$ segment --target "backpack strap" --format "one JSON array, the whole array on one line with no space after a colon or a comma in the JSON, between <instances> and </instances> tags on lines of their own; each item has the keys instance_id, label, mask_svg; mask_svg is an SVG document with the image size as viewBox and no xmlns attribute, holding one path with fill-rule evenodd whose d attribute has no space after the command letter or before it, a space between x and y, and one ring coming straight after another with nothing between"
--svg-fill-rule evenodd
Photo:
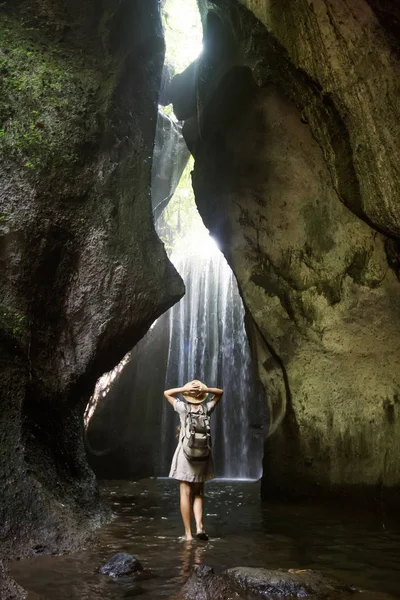
<instances>
[{"instance_id":1,"label":"backpack strap","mask_svg":"<svg viewBox=\"0 0 400 600\"><path fill-rule=\"evenodd\" d=\"M182 434L182 441L184 437L190 438L188 437L190 437L192 433L192 429L191 412L189 405L185 402L184 404L186 413L185 416L185 423Z\"/></svg>"},{"instance_id":2,"label":"backpack strap","mask_svg":"<svg viewBox=\"0 0 400 600\"><path fill-rule=\"evenodd\" d=\"M207 443L209 448L211 449L211 433L210 416L208 412L207 406L205 404L201 404L203 405L200 405L199 409L201 409L201 413L203 416L204 422L206 427L207 439Z\"/></svg>"}]
</instances>

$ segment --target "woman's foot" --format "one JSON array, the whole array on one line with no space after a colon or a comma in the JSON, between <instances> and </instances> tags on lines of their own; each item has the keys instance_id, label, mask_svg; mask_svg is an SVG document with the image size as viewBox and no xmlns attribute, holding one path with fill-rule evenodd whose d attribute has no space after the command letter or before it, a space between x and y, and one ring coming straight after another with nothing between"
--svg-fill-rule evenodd
<instances>
[{"instance_id":1,"label":"woman's foot","mask_svg":"<svg viewBox=\"0 0 400 600\"><path fill-rule=\"evenodd\" d=\"M203 531L198 531L196 535L197 540L206 541L209 539L209 536Z\"/></svg>"}]
</instances>

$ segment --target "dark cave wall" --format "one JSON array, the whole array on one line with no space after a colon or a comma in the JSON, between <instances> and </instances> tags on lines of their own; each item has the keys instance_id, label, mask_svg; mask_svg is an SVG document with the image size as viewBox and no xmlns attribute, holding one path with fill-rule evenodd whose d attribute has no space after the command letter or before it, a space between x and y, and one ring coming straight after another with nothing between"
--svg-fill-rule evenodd
<instances>
[{"instance_id":1,"label":"dark cave wall","mask_svg":"<svg viewBox=\"0 0 400 600\"><path fill-rule=\"evenodd\" d=\"M400 485L399 444L400 334L400 287L398 279L398 193L399 123L398 114L399 56L396 38L365 1L355 2L351 9L342 0L311 2L243 2L250 10L233 1L199 2L205 27L204 57L173 82L174 109L186 119L183 130L196 162L193 177L197 204L208 228L217 238L236 275L249 317L249 333L273 419L265 449L263 493L288 496L317 494L319 490L395 488Z\"/></svg>"},{"instance_id":2,"label":"dark cave wall","mask_svg":"<svg viewBox=\"0 0 400 600\"><path fill-rule=\"evenodd\" d=\"M51 552L76 547L100 520L99 505L94 476L87 464L82 439L82 415L96 379L115 364L144 335L151 322L183 295L183 284L168 259L154 229L151 211L150 186L152 157L164 47L157 1L126 0L94 3L89 1L23 0L3 3L0 9L1 93L0 103L0 220L1 300L0 323L1 364L1 535L3 555L25 554L38 545Z\"/></svg>"},{"instance_id":3,"label":"dark cave wall","mask_svg":"<svg viewBox=\"0 0 400 600\"><path fill-rule=\"evenodd\" d=\"M169 313L159 317L157 323L135 347L130 354L127 363L99 398L95 410L87 428L87 449L89 463L99 479L135 479L159 476L162 447L161 438L163 405L165 401L163 392L168 361L169 337Z\"/></svg>"}]
</instances>

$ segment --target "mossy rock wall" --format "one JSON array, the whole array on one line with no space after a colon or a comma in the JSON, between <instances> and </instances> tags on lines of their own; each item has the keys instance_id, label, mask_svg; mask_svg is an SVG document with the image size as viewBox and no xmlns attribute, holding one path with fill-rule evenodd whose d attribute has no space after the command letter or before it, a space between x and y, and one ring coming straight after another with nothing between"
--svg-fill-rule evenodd
<instances>
[{"instance_id":1,"label":"mossy rock wall","mask_svg":"<svg viewBox=\"0 0 400 600\"><path fill-rule=\"evenodd\" d=\"M2 419L0 429L1 533L3 554L27 553L37 546L42 551L57 551L77 546L100 521L99 501L94 477L87 464L82 438L83 411L97 378L120 360L144 334L153 321L183 295L183 284L168 259L154 229L151 210L150 183L159 87L164 54L164 43L157 0L127 0L106 2L38 0L2 1L0 9L0 225L1 296L0 325Z\"/></svg>"}]
</instances>

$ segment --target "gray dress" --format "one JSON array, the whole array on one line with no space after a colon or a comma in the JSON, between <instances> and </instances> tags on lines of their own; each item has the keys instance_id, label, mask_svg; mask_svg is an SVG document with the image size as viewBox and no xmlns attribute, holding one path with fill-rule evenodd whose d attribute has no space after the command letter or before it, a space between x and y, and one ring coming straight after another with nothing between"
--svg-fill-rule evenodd
<instances>
[{"instance_id":1,"label":"gray dress","mask_svg":"<svg viewBox=\"0 0 400 600\"><path fill-rule=\"evenodd\" d=\"M172 460L169 477L182 481L189 482L204 482L214 478L214 473L212 455L206 461L198 462L192 462L187 459L183 451L182 444L182 437L180 434L180 438ZM184 402L178 399L174 401L174 410L179 414L180 418L181 432L184 432L186 411ZM201 405L206 408L209 415L212 413L216 405L216 401L212 400ZM190 411L196 412L196 408L188 404Z\"/></svg>"}]
</instances>

